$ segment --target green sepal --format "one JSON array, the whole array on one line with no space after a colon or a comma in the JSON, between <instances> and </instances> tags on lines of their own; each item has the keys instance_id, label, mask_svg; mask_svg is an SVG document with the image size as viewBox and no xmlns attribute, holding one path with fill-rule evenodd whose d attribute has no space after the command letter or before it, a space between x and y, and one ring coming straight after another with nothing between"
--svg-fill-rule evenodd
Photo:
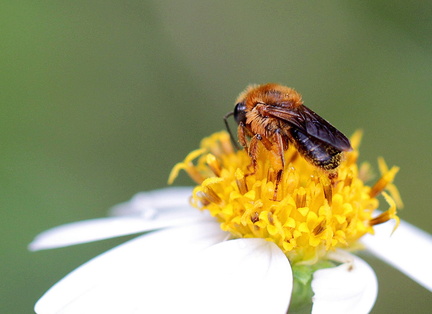
<instances>
[{"instance_id":1,"label":"green sepal","mask_svg":"<svg viewBox=\"0 0 432 314\"><path fill-rule=\"evenodd\" d=\"M337 265L335 263L327 260L323 260L311 265L292 265L293 277L293 290L289 309L289 313L295 313L306 312L306 310L309 314L312 307L312 299L313 293L311 285L313 274L316 270L334 267Z\"/></svg>"}]
</instances>

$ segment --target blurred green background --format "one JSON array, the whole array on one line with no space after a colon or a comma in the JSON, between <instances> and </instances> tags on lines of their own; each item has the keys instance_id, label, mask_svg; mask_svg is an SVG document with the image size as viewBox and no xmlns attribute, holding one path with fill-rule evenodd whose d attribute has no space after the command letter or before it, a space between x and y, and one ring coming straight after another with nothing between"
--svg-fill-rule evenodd
<instances>
[{"instance_id":1,"label":"blurred green background","mask_svg":"<svg viewBox=\"0 0 432 314\"><path fill-rule=\"evenodd\" d=\"M83 262L125 240L118 239L31 254L25 247L38 232L63 223L104 216L110 206L128 199L136 192L164 187L171 167L197 146L201 138L223 128L222 116L232 108L237 94L249 83L277 82L294 87L302 93L306 104L348 135L358 128L365 129L360 160L369 160L376 167L376 156L384 156L389 164L401 166L396 182L406 203L400 217L432 233L431 157L432 79L432 2L428 1L235 1L5 1L0 4L0 102L1 106L0 137L0 190L1 214L0 313L31 313L35 301L54 283ZM378 274L380 285L379 297L373 313L428 313L432 305L431 293L377 259L366 257ZM185 175L176 184L192 184Z\"/></svg>"}]
</instances>

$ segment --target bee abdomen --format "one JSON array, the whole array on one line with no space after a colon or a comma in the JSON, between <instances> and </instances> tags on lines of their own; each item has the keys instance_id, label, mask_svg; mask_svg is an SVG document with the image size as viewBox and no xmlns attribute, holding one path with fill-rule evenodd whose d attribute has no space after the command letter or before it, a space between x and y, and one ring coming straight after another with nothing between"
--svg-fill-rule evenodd
<instances>
[{"instance_id":1,"label":"bee abdomen","mask_svg":"<svg viewBox=\"0 0 432 314\"><path fill-rule=\"evenodd\" d=\"M342 151L335 148L329 144L318 139L314 137L307 135L299 130L295 128L291 128L290 133L293 143L301 155L308 161L314 165L325 170L332 170L338 167L341 161L342 157Z\"/></svg>"}]
</instances>

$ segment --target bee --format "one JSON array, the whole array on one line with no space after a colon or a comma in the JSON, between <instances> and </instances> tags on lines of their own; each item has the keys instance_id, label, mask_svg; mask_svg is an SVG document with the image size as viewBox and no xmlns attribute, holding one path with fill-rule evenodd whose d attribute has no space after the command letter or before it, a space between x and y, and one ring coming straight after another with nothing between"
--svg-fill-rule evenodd
<instances>
[{"instance_id":1,"label":"bee","mask_svg":"<svg viewBox=\"0 0 432 314\"><path fill-rule=\"evenodd\" d=\"M229 128L227 118L233 115L238 125L237 131L238 141L249 154L254 174L257 167L258 148L257 144L261 142L265 148L275 154L274 166L278 172L277 179L278 185L285 165L284 152L288 149L289 144L293 144L299 153L311 164L327 172L331 179L337 177L336 169L340 165L344 152L352 150L350 143L346 136L339 131L328 122L303 104L302 97L298 92L291 88L270 82L269 84L248 86L237 98L234 110L223 117L232 139L233 136Z\"/></svg>"}]
</instances>

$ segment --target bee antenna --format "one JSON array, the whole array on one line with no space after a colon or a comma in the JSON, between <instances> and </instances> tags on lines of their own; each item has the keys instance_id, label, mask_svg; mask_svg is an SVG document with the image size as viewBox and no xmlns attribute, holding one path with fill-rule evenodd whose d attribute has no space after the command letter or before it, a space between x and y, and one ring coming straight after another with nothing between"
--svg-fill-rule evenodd
<instances>
[{"instance_id":1,"label":"bee antenna","mask_svg":"<svg viewBox=\"0 0 432 314\"><path fill-rule=\"evenodd\" d=\"M240 148L232 133L228 123L228 119L229 117L234 115L234 112L229 112L223 117L226 128L230 136L232 142L234 146L237 150L240 150Z\"/></svg>"}]
</instances>

